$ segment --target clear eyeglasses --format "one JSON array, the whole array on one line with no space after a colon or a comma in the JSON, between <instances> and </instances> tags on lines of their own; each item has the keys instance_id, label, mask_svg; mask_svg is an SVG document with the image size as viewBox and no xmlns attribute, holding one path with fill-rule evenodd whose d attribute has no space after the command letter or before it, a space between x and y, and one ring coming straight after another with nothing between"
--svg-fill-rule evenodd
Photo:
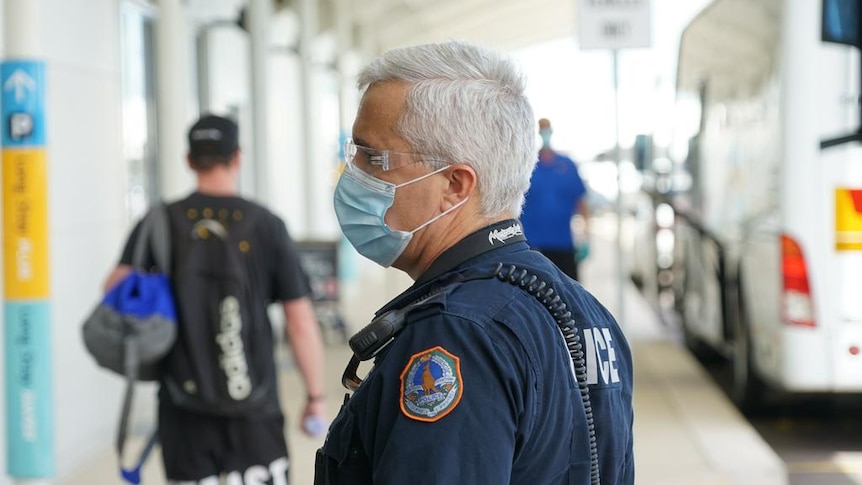
<instances>
[{"instance_id":1,"label":"clear eyeglasses","mask_svg":"<svg viewBox=\"0 0 862 485\"><path fill-rule=\"evenodd\" d=\"M446 164L445 160L439 158L421 154L394 151L390 150L379 150L355 144L352 139L348 139L344 145L344 155L347 163L367 173L372 175L400 168L415 163L419 163Z\"/></svg>"}]
</instances>

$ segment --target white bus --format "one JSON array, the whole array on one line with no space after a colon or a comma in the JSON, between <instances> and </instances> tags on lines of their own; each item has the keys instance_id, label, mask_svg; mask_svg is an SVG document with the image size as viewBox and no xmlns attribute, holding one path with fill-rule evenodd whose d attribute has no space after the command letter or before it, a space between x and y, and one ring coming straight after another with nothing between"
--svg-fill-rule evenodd
<instances>
[{"instance_id":1,"label":"white bus","mask_svg":"<svg viewBox=\"0 0 862 485\"><path fill-rule=\"evenodd\" d=\"M788 393L862 393L862 132L860 128L860 32L861 0L717 0L692 20L681 37L677 77L678 106L696 114L680 130L688 148L683 165L692 177L691 189L675 198L675 302L682 317L686 344L694 351L716 351L733 362L732 398L744 409L759 405L767 388Z\"/></svg>"}]
</instances>

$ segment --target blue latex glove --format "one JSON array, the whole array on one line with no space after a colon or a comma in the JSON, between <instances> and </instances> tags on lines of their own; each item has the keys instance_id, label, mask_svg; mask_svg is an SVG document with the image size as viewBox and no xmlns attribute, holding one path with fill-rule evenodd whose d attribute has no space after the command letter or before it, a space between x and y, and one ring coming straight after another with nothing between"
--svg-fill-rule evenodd
<instances>
[{"instance_id":1,"label":"blue latex glove","mask_svg":"<svg viewBox=\"0 0 862 485\"><path fill-rule=\"evenodd\" d=\"M589 255L590 251L589 242L587 241L582 241L576 245L576 251L575 256L576 262L580 263L586 259Z\"/></svg>"}]
</instances>

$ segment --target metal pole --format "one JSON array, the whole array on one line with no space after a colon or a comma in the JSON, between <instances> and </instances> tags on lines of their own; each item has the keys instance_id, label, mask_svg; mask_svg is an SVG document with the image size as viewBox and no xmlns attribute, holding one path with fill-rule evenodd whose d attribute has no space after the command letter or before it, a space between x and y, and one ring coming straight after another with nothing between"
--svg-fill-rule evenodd
<instances>
[{"instance_id":1,"label":"metal pole","mask_svg":"<svg viewBox=\"0 0 862 485\"><path fill-rule=\"evenodd\" d=\"M621 169L622 167L620 141L620 120L619 81L619 68L618 49L612 49L613 71L614 98L615 114L615 139L614 153L617 170L617 185L618 190L616 203L617 207L617 226L616 230L617 238L617 247L616 262L618 275L617 302L618 300L617 319L621 326L625 325L624 295L625 271L624 265L622 233L624 211L623 204L622 182Z\"/></svg>"},{"instance_id":2,"label":"metal pole","mask_svg":"<svg viewBox=\"0 0 862 485\"><path fill-rule=\"evenodd\" d=\"M270 202L269 174L269 136L270 132L269 113L269 72L270 20L273 14L272 9L272 0L251 0L249 12L249 28L251 52L251 96L252 100L255 180L255 189L257 199L264 202Z\"/></svg>"},{"instance_id":3,"label":"metal pole","mask_svg":"<svg viewBox=\"0 0 862 485\"><path fill-rule=\"evenodd\" d=\"M196 61L197 75L196 75L198 95L198 105L200 113L206 113L211 111L212 107L212 94L210 86L209 74L211 65L209 48L210 44L210 32L209 28L205 27L197 34L196 41Z\"/></svg>"}]
</instances>

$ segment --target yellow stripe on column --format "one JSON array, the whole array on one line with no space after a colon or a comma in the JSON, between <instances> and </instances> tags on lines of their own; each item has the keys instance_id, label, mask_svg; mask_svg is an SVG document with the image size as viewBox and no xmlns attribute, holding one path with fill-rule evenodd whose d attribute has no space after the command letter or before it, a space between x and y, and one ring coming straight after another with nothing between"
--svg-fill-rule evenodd
<instances>
[{"instance_id":1,"label":"yellow stripe on column","mask_svg":"<svg viewBox=\"0 0 862 485\"><path fill-rule=\"evenodd\" d=\"M29 299L49 297L47 181L46 153L44 149L10 149L3 149L3 206L4 272L5 294L6 299Z\"/></svg>"}]
</instances>

